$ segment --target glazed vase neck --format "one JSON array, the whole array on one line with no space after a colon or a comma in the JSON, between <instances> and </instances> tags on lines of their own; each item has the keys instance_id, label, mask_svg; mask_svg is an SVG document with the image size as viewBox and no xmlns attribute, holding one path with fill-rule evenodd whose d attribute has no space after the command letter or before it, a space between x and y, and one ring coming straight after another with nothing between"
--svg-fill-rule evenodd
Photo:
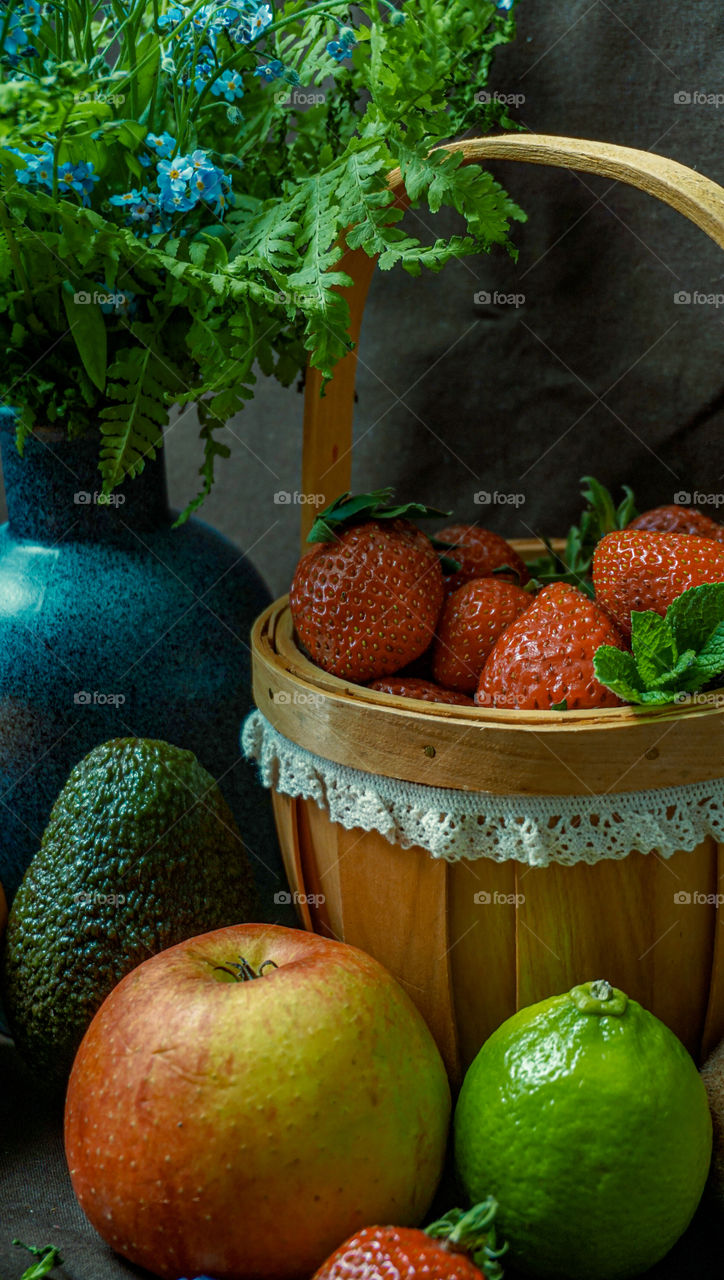
<instances>
[{"instance_id":1,"label":"glazed vase neck","mask_svg":"<svg viewBox=\"0 0 724 1280\"><path fill-rule=\"evenodd\" d=\"M99 443L96 437L68 442L59 433L41 431L26 440L22 458L17 451L14 430L3 423L0 432L0 448L10 531L17 538L52 544L66 537L76 540L124 540L134 532L140 534L170 522L163 454L159 453L154 461L147 461L143 472L133 480L127 480L105 500L98 465Z\"/></svg>"}]
</instances>

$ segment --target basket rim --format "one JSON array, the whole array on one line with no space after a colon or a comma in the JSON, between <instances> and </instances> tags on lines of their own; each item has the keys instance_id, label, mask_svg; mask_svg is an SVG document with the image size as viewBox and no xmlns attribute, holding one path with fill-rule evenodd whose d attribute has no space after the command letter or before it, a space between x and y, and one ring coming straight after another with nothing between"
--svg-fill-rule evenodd
<instances>
[{"instance_id":1,"label":"basket rim","mask_svg":"<svg viewBox=\"0 0 724 1280\"><path fill-rule=\"evenodd\" d=\"M724 685L697 696L697 701L659 706L636 706L628 704L616 707L577 709L562 711L494 708L430 702L386 693L334 676L316 665L299 646L295 637L288 592L269 605L256 621L251 635L271 637L267 626L273 622L272 645L281 660L289 664L287 668L290 677L328 697L361 704L370 703L392 712L414 710L418 715L491 726L538 727L583 728L587 725L619 727L634 723L657 722L674 718L710 716L724 712Z\"/></svg>"},{"instance_id":2,"label":"basket rim","mask_svg":"<svg viewBox=\"0 0 724 1280\"><path fill-rule=\"evenodd\" d=\"M431 786L503 794L587 795L657 789L716 779L724 775L724 692L711 691L704 702L644 709L629 706L562 712L479 708L426 702L392 696L344 681L317 668L296 645L287 595L267 607L254 624L251 636L253 692L257 707L281 734L314 754L352 768Z\"/></svg>"}]
</instances>

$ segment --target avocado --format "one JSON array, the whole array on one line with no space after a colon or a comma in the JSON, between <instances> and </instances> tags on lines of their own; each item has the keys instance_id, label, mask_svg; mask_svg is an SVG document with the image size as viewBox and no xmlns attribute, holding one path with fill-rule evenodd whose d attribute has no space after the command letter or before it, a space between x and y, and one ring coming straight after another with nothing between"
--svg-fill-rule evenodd
<instances>
[{"instance_id":1,"label":"avocado","mask_svg":"<svg viewBox=\"0 0 724 1280\"><path fill-rule=\"evenodd\" d=\"M119 980L149 956L197 934L253 920L257 904L250 864L234 819L215 782L191 752L161 741L131 738L109 741L91 751L72 771L54 805L39 850L29 866L11 908L4 945L1 981L6 1012L18 1050L35 1073L52 1088L64 1086L80 1041L96 1011Z\"/></svg>"}]
</instances>

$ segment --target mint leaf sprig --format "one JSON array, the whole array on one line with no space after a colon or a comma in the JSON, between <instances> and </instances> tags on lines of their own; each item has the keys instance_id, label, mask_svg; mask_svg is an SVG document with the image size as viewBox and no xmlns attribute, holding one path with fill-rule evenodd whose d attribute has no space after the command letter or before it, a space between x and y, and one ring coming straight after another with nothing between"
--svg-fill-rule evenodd
<instances>
[{"instance_id":1,"label":"mint leaf sprig","mask_svg":"<svg viewBox=\"0 0 724 1280\"><path fill-rule=\"evenodd\" d=\"M594 671L598 680L627 702L640 705L665 705L685 701L689 695L699 690L724 673L724 583L711 583L690 588L672 602L664 618L654 611L632 612L631 653L605 644L599 647L594 657Z\"/></svg>"}]
</instances>

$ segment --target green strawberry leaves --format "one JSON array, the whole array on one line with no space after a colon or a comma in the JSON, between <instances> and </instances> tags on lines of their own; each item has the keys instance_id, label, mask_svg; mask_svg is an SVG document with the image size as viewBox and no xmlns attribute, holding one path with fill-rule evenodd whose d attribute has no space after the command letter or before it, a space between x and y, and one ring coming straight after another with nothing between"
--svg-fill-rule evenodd
<instances>
[{"instance_id":1,"label":"green strawberry leaves","mask_svg":"<svg viewBox=\"0 0 724 1280\"><path fill-rule=\"evenodd\" d=\"M724 583L710 583L691 588L674 600L663 617L652 611L632 612L631 653L606 645L599 647L594 658L594 668L597 679L627 702L642 705L666 705L686 700L688 695L699 690L724 672Z\"/></svg>"},{"instance_id":2,"label":"green strawberry leaves","mask_svg":"<svg viewBox=\"0 0 724 1280\"><path fill-rule=\"evenodd\" d=\"M344 528L369 520L416 519L448 517L452 512L441 511L418 503L392 504L394 490L390 487L355 496L349 493L343 494L318 515L307 538L308 543L333 541ZM444 544L449 550L451 544Z\"/></svg>"},{"instance_id":3,"label":"green strawberry leaves","mask_svg":"<svg viewBox=\"0 0 724 1280\"><path fill-rule=\"evenodd\" d=\"M570 528L563 551L556 553L547 539L543 539L547 553L530 566L531 573L539 585L561 581L577 586L592 598L594 593L590 578L594 550L600 539L608 533L625 528L637 514L633 492L629 486L622 486L624 497L617 506L609 490L592 476L583 476L581 494L588 504L580 518L580 523Z\"/></svg>"}]
</instances>

